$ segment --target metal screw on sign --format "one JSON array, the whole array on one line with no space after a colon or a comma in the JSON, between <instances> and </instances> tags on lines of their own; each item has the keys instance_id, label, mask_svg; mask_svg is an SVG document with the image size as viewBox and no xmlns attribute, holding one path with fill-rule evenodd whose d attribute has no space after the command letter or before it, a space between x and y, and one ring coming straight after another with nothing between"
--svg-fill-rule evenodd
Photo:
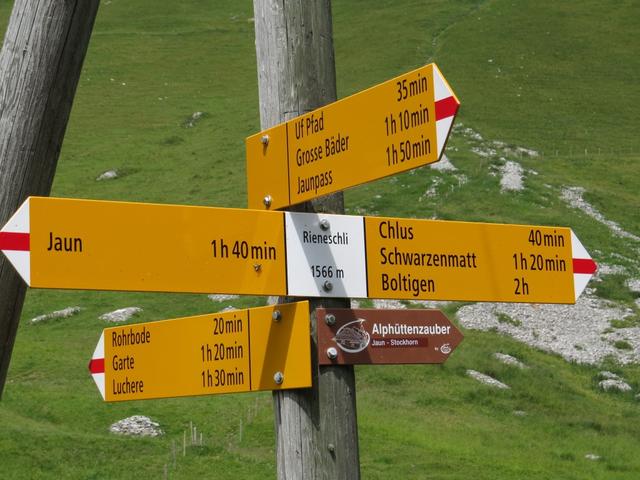
<instances>
[{"instance_id":1,"label":"metal screw on sign","mask_svg":"<svg viewBox=\"0 0 640 480\"><path fill-rule=\"evenodd\" d=\"M263 135L261 138L261 143L266 146L269 142L269 135Z\"/></svg>"},{"instance_id":2,"label":"metal screw on sign","mask_svg":"<svg viewBox=\"0 0 640 480\"><path fill-rule=\"evenodd\" d=\"M327 314L326 316L325 314L325 323L330 326L331 326L335 325L336 321L335 315L331 314Z\"/></svg>"},{"instance_id":3,"label":"metal screw on sign","mask_svg":"<svg viewBox=\"0 0 640 480\"><path fill-rule=\"evenodd\" d=\"M279 371L275 373L273 378L274 378L275 383L279 385L283 383L284 377L283 373Z\"/></svg>"},{"instance_id":4,"label":"metal screw on sign","mask_svg":"<svg viewBox=\"0 0 640 480\"><path fill-rule=\"evenodd\" d=\"M281 320L282 316L281 312L278 310L274 310L272 316L273 321L278 322Z\"/></svg>"},{"instance_id":5,"label":"metal screw on sign","mask_svg":"<svg viewBox=\"0 0 640 480\"><path fill-rule=\"evenodd\" d=\"M269 195L268 195L263 198L263 203L267 208L270 207L270 206L272 202L272 197Z\"/></svg>"},{"instance_id":6,"label":"metal screw on sign","mask_svg":"<svg viewBox=\"0 0 640 480\"><path fill-rule=\"evenodd\" d=\"M323 285L323 289L328 292L329 292L332 290L333 286L331 282L327 280L328 281L325 281Z\"/></svg>"},{"instance_id":7,"label":"metal screw on sign","mask_svg":"<svg viewBox=\"0 0 640 480\"><path fill-rule=\"evenodd\" d=\"M321 219L319 223L320 229L325 231L330 229L330 224L328 220L326 219Z\"/></svg>"},{"instance_id":8,"label":"metal screw on sign","mask_svg":"<svg viewBox=\"0 0 640 480\"><path fill-rule=\"evenodd\" d=\"M261 269L261 264L254 264L253 267L256 272L259 272Z\"/></svg>"},{"instance_id":9,"label":"metal screw on sign","mask_svg":"<svg viewBox=\"0 0 640 480\"><path fill-rule=\"evenodd\" d=\"M326 353L328 358L332 360L336 359L338 355L337 349L335 347L331 347L327 349Z\"/></svg>"}]
</instances>

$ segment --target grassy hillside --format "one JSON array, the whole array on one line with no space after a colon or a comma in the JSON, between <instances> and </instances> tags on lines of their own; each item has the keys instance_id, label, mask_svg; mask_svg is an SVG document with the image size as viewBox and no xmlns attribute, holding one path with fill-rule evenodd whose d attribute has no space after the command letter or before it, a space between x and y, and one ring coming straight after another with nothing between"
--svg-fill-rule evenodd
<instances>
[{"instance_id":1,"label":"grassy hillside","mask_svg":"<svg viewBox=\"0 0 640 480\"><path fill-rule=\"evenodd\" d=\"M424 168L347 191L347 211L390 216L565 225L571 226L597 261L625 266L629 276L640 276L637 242L613 236L608 228L559 199L563 186L584 186L586 199L606 217L633 234L640 235L640 141L637 136L640 95L633 73L640 71L634 36L640 26L640 10L634 2L383 1L333 0L338 96L344 96L435 60L461 100L462 108L446 153L459 170L456 177ZM244 138L259 129L252 7L251 1L201 1L103 0L82 74L53 187L55 196L239 207L245 207ZM444 366L380 366L357 368L358 420L363 478L497 478L638 479L640 460L637 455L640 367L607 363L602 367L624 375L635 394L602 393L596 389L598 368L573 365L494 333L465 332L465 340ZM270 394L250 394L103 404L86 367L104 324L97 316L120 307L138 306L144 309L132 322L149 321L215 311L230 304L195 295L30 290L28 294L0 409L0 478L164 478L216 478L274 478L275 467L273 417ZM109 435L109 424L133 414L146 414L161 424L166 435L152 440ZM525 176L525 191L501 194L496 170L505 156L538 173ZM84 308L78 316L34 325L28 321L37 315L75 305ZM496 392L465 376L467 368L491 374L513 388ZM182 457L182 435L192 421L204 435L204 447L190 446ZM537 151L538 156L505 152L485 157L474 153L496 147L496 142ZM497 351L515 355L531 367L523 372L499 363L491 356ZM633 296L616 286L605 293L637 311ZM264 298L243 297L232 302L237 308L264 304ZM114 168L122 175L114 181L95 182L97 175ZM12 2L0 0L0 25L6 24ZM453 319L458 305L450 305L446 313ZM584 457L590 452L602 457L595 462ZM424 195L435 184L437 195Z\"/></svg>"}]
</instances>

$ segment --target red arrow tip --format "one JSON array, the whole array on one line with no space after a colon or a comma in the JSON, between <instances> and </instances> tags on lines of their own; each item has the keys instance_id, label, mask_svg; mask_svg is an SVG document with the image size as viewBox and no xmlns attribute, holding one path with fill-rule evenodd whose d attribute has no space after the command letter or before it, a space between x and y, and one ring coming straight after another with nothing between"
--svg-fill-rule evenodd
<instances>
[{"instance_id":1,"label":"red arrow tip","mask_svg":"<svg viewBox=\"0 0 640 480\"><path fill-rule=\"evenodd\" d=\"M459 102L452 96L451 96L435 102L435 112L436 120L440 120L446 118L454 116L456 114L459 107Z\"/></svg>"},{"instance_id":2,"label":"red arrow tip","mask_svg":"<svg viewBox=\"0 0 640 480\"><path fill-rule=\"evenodd\" d=\"M104 373L105 369L104 368L104 358L95 358L90 360L89 366L88 366L91 373L91 374L95 374Z\"/></svg>"},{"instance_id":3,"label":"red arrow tip","mask_svg":"<svg viewBox=\"0 0 640 480\"><path fill-rule=\"evenodd\" d=\"M0 250L26 251L30 251L30 237L29 233L5 232L0 232Z\"/></svg>"},{"instance_id":4,"label":"red arrow tip","mask_svg":"<svg viewBox=\"0 0 640 480\"><path fill-rule=\"evenodd\" d=\"M591 259L573 259L573 270L574 274L594 274L597 270L597 264Z\"/></svg>"}]
</instances>

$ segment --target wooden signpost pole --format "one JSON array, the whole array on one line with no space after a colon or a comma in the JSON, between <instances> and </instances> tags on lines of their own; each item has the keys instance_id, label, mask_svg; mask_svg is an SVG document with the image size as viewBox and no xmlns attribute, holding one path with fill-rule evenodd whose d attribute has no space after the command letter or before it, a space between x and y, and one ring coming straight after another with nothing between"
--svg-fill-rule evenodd
<instances>
[{"instance_id":1,"label":"wooden signpost pole","mask_svg":"<svg viewBox=\"0 0 640 480\"><path fill-rule=\"evenodd\" d=\"M254 0L254 11L260 104L261 129L266 129L336 100L336 88L330 0L298 1ZM352 366L317 366L315 332L312 347L313 387L309 389L278 391L274 392L274 404L276 428L277 468L279 479L360 479L354 371ZM339 193L297 206L291 210L339 213L344 213L343 196ZM349 307L349 300L311 299L312 323L315 315L312 310L321 305L328 307ZM268 137L262 143L268 148Z\"/></svg>"},{"instance_id":2,"label":"wooden signpost pole","mask_svg":"<svg viewBox=\"0 0 640 480\"><path fill-rule=\"evenodd\" d=\"M62 2L58 0L16 0L13 9L0 55L0 185L0 223L4 224L20 204L30 195L48 195L50 190L75 91L100 0L70 0ZM5 258L0 256L0 397L4 386L26 289L25 285Z\"/></svg>"}]
</instances>

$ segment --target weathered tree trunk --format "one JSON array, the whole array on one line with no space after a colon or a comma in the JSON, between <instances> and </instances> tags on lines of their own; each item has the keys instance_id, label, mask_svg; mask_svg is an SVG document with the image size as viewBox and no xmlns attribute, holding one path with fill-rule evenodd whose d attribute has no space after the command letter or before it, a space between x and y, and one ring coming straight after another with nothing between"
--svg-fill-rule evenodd
<instances>
[{"instance_id":1,"label":"weathered tree trunk","mask_svg":"<svg viewBox=\"0 0 640 480\"><path fill-rule=\"evenodd\" d=\"M336 100L335 68L330 0L254 0L254 12L260 103L261 128L266 129ZM317 362L316 332L314 326L315 316L311 313L313 338L312 350L313 387L309 389L274 391L274 404L276 428L277 469L279 479L360 479L356 410L355 382L353 366L318 367ZM296 206L295 210L331 213L344 213L343 197L341 193ZM349 300L310 299L312 312L318 306L349 307Z\"/></svg>"},{"instance_id":2,"label":"weathered tree trunk","mask_svg":"<svg viewBox=\"0 0 640 480\"><path fill-rule=\"evenodd\" d=\"M82 65L100 0L16 0L14 6L0 54L0 226L4 224L28 196L49 194ZM0 397L3 390L23 303L26 287L4 256L0 255Z\"/></svg>"}]
</instances>

